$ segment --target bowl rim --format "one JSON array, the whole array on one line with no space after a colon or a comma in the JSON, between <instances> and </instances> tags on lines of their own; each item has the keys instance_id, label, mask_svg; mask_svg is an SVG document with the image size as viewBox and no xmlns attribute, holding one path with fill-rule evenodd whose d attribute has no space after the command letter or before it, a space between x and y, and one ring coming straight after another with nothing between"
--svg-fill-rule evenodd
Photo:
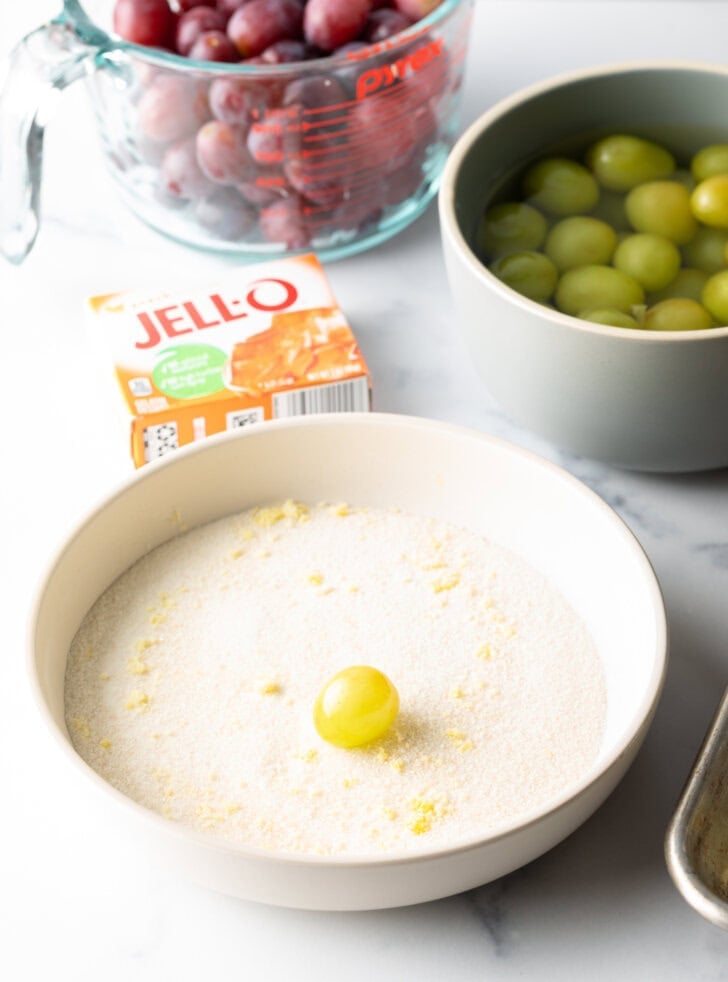
<instances>
[{"instance_id":1,"label":"bowl rim","mask_svg":"<svg viewBox=\"0 0 728 982\"><path fill-rule=\"evenodd\" d=\"M142 45L125 40L111 30L100 27L86 10L87 0L63 0L63 10L58 19L78 29L83 39L96 46L111 60L117 60L120 53L157 66L205 75L229 75L233 77L257 77L271 79L302 71L321 71L323 66L352 67L358 64L366 65L388 51L396 52L401 46L411 43L454 13L458 8L472 6L475 0L444 0L431 12L404 30L381 42L374 43L354 55L345 54L337 56L332 53L323 57L303 61L277 64L247 64L243 62L217 62L192 59L174 52Z\"/></svg>"},{"instance_id":2,"label":"bowl rim","mask_svg":"<svg viewBox=\"0 0 728 982\"><path fill-rule=\"evenodd\" d=\"M728 66L710 62L670 59L642 59L622 62L610 62L555 74L523 87L499 100L467 126L450 151L442 174L438 196L438 209L443 233L449 237L460 258L474 276L506 301L531 315L538 313L543 319L561 327L609 338L623 338L627 343L644 345L669 343L674 344L728 337L728 325L690 331L655 331L628 329L586 321L551 308L523 296L500 281L476 256L462 232L455 214L455 189L463 162L474 145L492 124L534 98L577 82L614 75L654 71L668 71L699 73L724 77L728 82Z\"/></svg>"},{"instance_id":3,"label":"bowl rim","mask_svg":"<svg viewBox=\"0 0 728 982\"><path fill-rule=\"evenodd\" d=\"M160 833L194 845L251 861L264 861L271 864L309 868L384 868L448 858L491 846L522 833L559 813L599 784L623 757L644 738L658 705L665 681L668 659L668 625L663 595L656 573L639 540L618 513L591 488L562 467L532 451L504 439L458 424L401 413L326 413L267 421L261 426L215 434L151 462L120 481L89 509L67 530L41 572L29 610L26 633L26 675L33 701L56 745L79 774L84 774L104 797L115 799L127 813L132 813ZM212 453L223 444L264 437L266 433L281 429L341 427L391 427L417 429L475 441L512 456L562 481L574 493L584 498L609 521L641 567L648 588L655 625L655 640L651 671L639 703L622 733L605 756L598 756L579 779L568 784L557 796L513 822L485 835L477 835L435 848L389 852L380 857L359 854L323 856L267 849L224 840L216 835L174 822L130 798L101 777L75 750L67 731L55 723L41 689L35 654L36 628L48 585L65 553L96 517L135 487L191 457Z\"/></svg>"}]
</instances>

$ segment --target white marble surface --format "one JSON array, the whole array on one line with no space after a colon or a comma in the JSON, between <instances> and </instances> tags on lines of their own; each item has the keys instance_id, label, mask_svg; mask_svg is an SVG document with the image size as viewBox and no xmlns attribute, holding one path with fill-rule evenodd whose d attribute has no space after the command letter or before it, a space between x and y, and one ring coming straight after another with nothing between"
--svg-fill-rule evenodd
<instances>
[{"instance_id":1,"label":"white marble surface","mask_svg":"<svg viewBox=\"0 0 728 982\"><path fill-rule=\"evenodd\" d=\"M4 624L0 678L0 978L15 980L311 979L384 980L605 979L715 980L728 978L728 935L704 921L685 904L668 878L661 849L666 824L728 675L728 472L666 477L623 473L588 460L570 458L509 424L483 391L460 345L443 268L434 206L415 226L371 253L329 265L328 274L372 368L377 409L443 418L508 438L568 467L615 508L639 537L657 571L669 610L673 646L666 689L647 741L623 783L593 818L561 845L527 867L497 882L447 900L398 911L329 915L271 909L211 894L141 860L133 842L119 841L92 820L82 795L68 793L68 776L31 704L24 668L25 627L31 596L42 569L65 532L89 506L132 471L123 431L116 428L110 381L86 347L81 307L84 296L186 271L202 282L227 262L188 251L158 237L123 210L101 165L84 91L76 85L59 100L47 136L44 224L35 250L21 268L0 265L3 449L0 488ZM646 56L723 61L727 52L728 4L719 2L529 2L479 0L473 30L462 123L516 87L565 68ZM0 5L0 57L29 28L56 12L56 0Z\"/></svg>"}]
</instances>

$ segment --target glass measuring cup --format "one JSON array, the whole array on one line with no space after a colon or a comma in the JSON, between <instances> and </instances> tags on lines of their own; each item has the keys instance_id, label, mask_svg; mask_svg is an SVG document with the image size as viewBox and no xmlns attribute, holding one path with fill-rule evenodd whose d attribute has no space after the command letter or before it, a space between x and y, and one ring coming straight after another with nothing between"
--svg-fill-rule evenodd
<instances>
[{"instance_id":1,"label":"glass measuring cup","mask_svg":"<svg viewBox=\"0 0 728 982\"><path fill-rule=\"evenodd\" d=\"M345 55L280 65L206 63L122 41L105 29L111 18L112 0L63 0L63 10L54 20L30 33L15 48L0 105L0 251L12 262L21 262L33 246L40 224L40 196L44 129L56 94L78 78L86 81L107 165L127 205L147 224L183 243L252 260L313 250L326 260L367 249L399 232L424 210L436 192L442 168L455 136L463 68L473 0L444 0L434 12L394 38ZM238 91L237 101L219 94L231 90Z\"/></svg>"}]
</instances>

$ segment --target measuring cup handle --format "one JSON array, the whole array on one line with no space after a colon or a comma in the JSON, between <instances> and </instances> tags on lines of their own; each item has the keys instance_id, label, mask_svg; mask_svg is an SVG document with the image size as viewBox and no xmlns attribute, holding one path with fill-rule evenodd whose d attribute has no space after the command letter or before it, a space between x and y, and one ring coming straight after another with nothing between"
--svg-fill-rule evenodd
<instances>
[{"instance_id":1,"label":"measuring cup handle","mask_svg":"<svg viewBox=\"0 0 728 982\"><path fill-rule=\"evenodd\" d=\"M11 53L5 85L0 97L0 252L13 263L20 263L31 250L39 229L44 128L55 96L70 83L94 71L98 47L84 43L70 26L59 20L50 22L27 35Z\"/></svg>"}]
</instances>

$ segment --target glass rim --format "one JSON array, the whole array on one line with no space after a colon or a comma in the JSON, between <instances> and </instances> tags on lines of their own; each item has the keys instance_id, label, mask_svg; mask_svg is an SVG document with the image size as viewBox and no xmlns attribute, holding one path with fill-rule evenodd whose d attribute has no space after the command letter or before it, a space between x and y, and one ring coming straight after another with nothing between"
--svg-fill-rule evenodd
<instances>
[{"instance_id":1,"label":"glass rim","mask_svg":"<svg viewBox=\"0 0 728 982\"><path fill-rule=\"evenodd\" d=\"M66 24L76 30L83 41L98 48L100 56L122 53L157 66L204 74L227 74L241 76L273 77L330 66L336 69L367 64L389 51L395 52L449 17L459 7L471 6L474 0L444 0L431 12L405 30L383 41L370 45L358 52L336 56L332 55L308 60L275 64L247 64L243 62L217 62L197 60L172 52L136 44L101 28L85 10L83 0L63 0L63 11L56 20Z\"/></svg>"}]
</instances>

